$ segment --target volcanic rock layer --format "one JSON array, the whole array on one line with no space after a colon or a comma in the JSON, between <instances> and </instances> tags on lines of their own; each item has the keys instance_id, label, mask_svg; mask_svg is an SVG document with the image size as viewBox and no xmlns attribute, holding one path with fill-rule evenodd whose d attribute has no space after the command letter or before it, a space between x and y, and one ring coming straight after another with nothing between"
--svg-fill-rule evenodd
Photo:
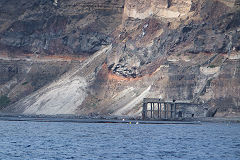
<instances>
[{"instance_id":1,"label":"volcanic rock layer","mask_svg":"<svg viewBox=\"0 0 240 160\"><path fill-rule=\"evenodd\" d=\"M142 102L143 98L158 98L168 101L174 100L194 103L199 105L190 107L182 106L182 110L188 115L197 117L208 116L231 117L240 115L240 0L130 0L122 1L118 0L82 1L71 0L54 2L49 0L24 0L20 2L6 0L0 2L1 11L0 22L0 30L1 74L1 95L9 98L11 102L1 111L28 114L65 114L122 116L126 115L136 117L141 116ZM55 72L48 68L55 64L60 68ZM38 73L44 71L42 78L30 73L34 72ZM24 71L19 70L20 62L24 67ZM45 74L52 75L52 78L46 78ZM42 82L36 86L33 82ZM42 69L43 62L46 68Z\"/></svg>"}]
</instances>

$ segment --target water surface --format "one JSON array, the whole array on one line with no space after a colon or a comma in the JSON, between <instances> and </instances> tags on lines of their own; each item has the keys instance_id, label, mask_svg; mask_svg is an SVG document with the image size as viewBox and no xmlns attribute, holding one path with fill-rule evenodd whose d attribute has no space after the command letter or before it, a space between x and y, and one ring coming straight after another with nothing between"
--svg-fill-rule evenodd
<instances>
[{"instance_id":1,"label":"water surface","mask_svg":"<svg viewBox=\"0 0 240 160\"><path fill-rule=\"evenodd\" d=\"M126 160L135 159L154 160L158 159L175 160L240 160L240 124L216 123L202 123L202 125L182 124L174 125L164 124L166 125L120 124L76 123L56 122L33 122L25 121L21 122L5 121L0 121L0 159L9 160L50 160L73 159L82 160L86 159L92 160L113 159Z\"/></svg>"}]
</instances>

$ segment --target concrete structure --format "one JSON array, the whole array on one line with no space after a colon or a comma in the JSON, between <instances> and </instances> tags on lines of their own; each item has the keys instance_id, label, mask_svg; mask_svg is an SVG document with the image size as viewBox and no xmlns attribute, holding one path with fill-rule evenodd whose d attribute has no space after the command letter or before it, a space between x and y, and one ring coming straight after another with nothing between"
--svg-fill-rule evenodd
<instances>
[{"instance_id":1,"label":"concrete structure","mask_svg":"<svg viewBox=\"0 0 240 160\"><path fill-rule=\"evenodd\" d=\"M199 104L194 104L190 102L186 101L175 101L177 100L169 101L165 101L160 99L154 98L144 98L143 101L142 120L175 120L183 117L183 113L184 114L182 110L178 110L179 106L184 105L197 105Z\"/></svg>"}]
</instances>

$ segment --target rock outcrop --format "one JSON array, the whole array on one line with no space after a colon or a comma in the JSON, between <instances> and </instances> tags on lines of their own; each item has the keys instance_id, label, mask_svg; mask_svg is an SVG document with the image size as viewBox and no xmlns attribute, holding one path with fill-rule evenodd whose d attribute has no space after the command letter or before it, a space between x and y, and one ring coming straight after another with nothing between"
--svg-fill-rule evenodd
<instances>
[{"instance_id":1,"label":"rock outcrop","mask_svg":"<svg viewBox=\"0 0 240 160\"><path fill-rule=\"evenodd\" d=\"M27 0L17 1L11 0L5 1L6 0L0 2L1 11L0 22L0 46L1 52L5 52L11 54L15 54L26 53L58 55L69 54L86 56L94 53L100 49L102 45L107 45L111 43L111 37L109 36L114 29L121 23L124 2L123 0L117 1L116 0L110 1L106 0L96 1L89 0L79 1L76 0L60 1L55 2L51 0Z\"/></svg>"},{"instance_id":2,"label":"rock outcrop","mask_svg":"<svg viewBox=\"0 0 240 160\"><path fill-rule=\"evenodd\" d=\"M147 97L198 103L198 106L185 107L186 115L231 117L240 115L240 69L240 15L239 0L133 0L119 1L83 1L79 2L74 0L66 1L43 1L33 2L28 3L24 12L20 13L18 18L10 22L5 16L1 16L2 25L0 29L0 44L1 50L15 57L17 52L22 53L28 52L40 55L61 54L79 58L79 55L86 58L74 64L75 68L59 78L6 108L4 111L29 114L62 114L99 115L125 115L137 117L141 115L142 99ZM5 84L13 81L10 75L10 79L2 78ZM98 49L110 43L111 47L100 50ZM3 1L0 5L5 5L13 1ZM31 9L34 5L38 4L35 10ZM68 89L67 95L62 93ZM10 91L4 93L9 95ZM89 57L85 55L93 55Z\"/></svg>"},{"instance_id":3,"label":"rock outcrop","mask_svg":"<svg viewBox=\"0 0 240 160\"><path fill-rule=\"evenodd\" d=\"M114 60L114 64L109 65L113 67L113 71L124 76L131 76L136 77L135 73L142 75L141 73L142 67L144 67L154 59L159 56L166 55L188 53L198 54L199 53L229 53L233 50L239 53L239 43L240 45L239 36L239 10L230 7L219 1L198 1L194 2L190 1L176 1L178 2L171 1L167 1L161 4L168 4L165 10L170 10L171 6L177 10L182 11L181 16L165 18L161 16L150 14L146 16L139 16L144 18L141 20L136 16L129 14L129 10L133 10L137 13L143 13L147 10L155 10L152 8L157 6L155 1L141 1L141 3L136 1L127 1L127 6L125 10L124 15L129 15L128 16L123 23L123 29L119 31L119 38L115 41L118 44L116 48L117 52L116 56L111 55L109 64ZM232 1L232 6L234 6L234 1ZM141 6L145 6L144 10ZM135 63L130 62L134 60Z\"/></svg>"},{"instance_id":4,"label":"rock outcrop","mask_svg":"<svg viewBox=\"0 0 240 160\"><path fill-rule=\"evenodd\" d=\"M127 18L129 17L137 19L144 19L150 17L155 16L159 18L163 18L168 19L178 18L182 17L188 13L189 13L192 5L192 1L190 0L149 0L151 1L143 0L126 0L125 4L124 13L124 17Z\"/></svg>"},{"instance_id":5,"label":"rock outcrop","mask_svg":"<svg viewBox=\"0 0 240 160\"><path fill-rule=\"evenodd\" d=\"M183 0L179 1L153 1L134 1L128 0L125 7L122 28L116 33L117 39L114 40L116 44L112 54L108 56L108 66L114 74L128 78L133 78L137 81L143 82L145 77L150 77L151 92L150 97L158 97L169 100L184 100L203 104L198 113L203 113L212 108L217 108L215 116L230 116L239 113L239 98L237 98L239 93L239 71L235 68L239 68L239 58L235 57L239 54L240 37L239 10L238 1L233 0L227 1L220 1L216 0L210 1L206 1L202 0L194 1ZM237 75L230 74L229 70L233 71ZM225 78L219 78L226 74L229 74ZM227 87L226 82L232 82ZM228 65L229 72L225 69ZM231 59L231 55L236 58Z\"/></svg>"}]
</instances>

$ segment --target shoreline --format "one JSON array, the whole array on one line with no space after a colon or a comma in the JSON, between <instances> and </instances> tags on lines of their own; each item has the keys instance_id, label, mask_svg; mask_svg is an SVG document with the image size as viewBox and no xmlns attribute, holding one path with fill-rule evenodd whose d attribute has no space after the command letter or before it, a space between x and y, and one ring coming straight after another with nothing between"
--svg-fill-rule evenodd
<instances>
[{"instance_id":1,"label":"shoreline","mask_svg":"<svg viewBox=\"0 0 240 160\"><path fill-rule=\"evenodd\" d=\"M104 116L98 117L79 116L71 115L58 115L54 116L38 115L4 115L0 114L0 121L14 121L18 122L22 121L33 122L58 122L77 123L111 123L130 124L200 124L199 122L191 121L148 121L144 121L140 119L126 118L128 117L122 118L124 117L102 117Z\"/></svg>"},{"instance_id":2,"label":"shoreline","mask_svg":"<svg viewBox=\"0 0 240 160\"><path fill-rule=\"evenodd\" d=\"M117 123L148 124L200 124L201 122L220 123L240 123L240 117L226 117L228 118L222 117L224 118L218 117L206 117L194 118L190 118L171 120L143 120L140 118L136 118L124 116L90 116L70 115L32 115L12 114L6 114L0 113L0 121L21 121L42 122L62 122L83 123Z\"/></svg>"}]
</instances>

